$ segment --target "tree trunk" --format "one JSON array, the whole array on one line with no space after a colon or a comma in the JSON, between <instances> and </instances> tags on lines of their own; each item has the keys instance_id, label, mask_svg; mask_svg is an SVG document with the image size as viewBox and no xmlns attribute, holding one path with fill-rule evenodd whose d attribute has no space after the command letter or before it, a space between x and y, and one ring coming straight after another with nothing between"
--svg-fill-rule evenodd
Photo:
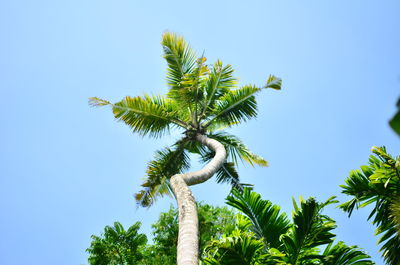
<instances>
[{"instance_id":1,"label":"tree trunk","mask_svg":"<svg viewBox=\"0 0 400 265\"><path fill-rule=\"evenodd\" d=\"M198 256L199 248L199 234L198 219L196 203L191 191L188 186L198 184L204 182L213 176L216 171L222 166L226 159L226 152L224 146L219 142L204 135L198 134L196 136L196 140L205 145L216 153L214 157L203 169L197 171L184 174L177 174L171 177L170 183L175 195L178 204L179 214L179 228L177 252L177 265L199 265L199 260Z\"/></svg>"}]
</instances>

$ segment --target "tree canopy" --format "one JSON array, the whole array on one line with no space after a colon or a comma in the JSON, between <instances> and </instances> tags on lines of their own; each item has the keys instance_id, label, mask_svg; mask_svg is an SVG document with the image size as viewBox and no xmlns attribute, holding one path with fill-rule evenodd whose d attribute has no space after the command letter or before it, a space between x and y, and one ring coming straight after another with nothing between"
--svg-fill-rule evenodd
<instances>
[{"instance_id":1,"label":"tree canopy","mask_svg":"<svg viewBox=\"0 0 400 265\"><path fill-rule=\"evenodd\" d=\"M141 223L139 222L135 223L126 230L124 228L119 222L115 222L113 227L107 225L104 229L104 233L100 236L92 235L92 241L90 247L86 250L90 255L88 260L91 265L127 265L136 264L144 258L140 248L144 246L147 242L147 238L146 235L138 233Z\"/></svg>"},{"instance_id":2,"label":"tree canopy","mask_svg":"<svg viewBox=\"0 0 400 265\"><path fill-rule=\"evenodd\" d=\"M199 204L199 222L201 234L200 241L201 264L206 265L334 265L365 265L374 264L366 253L356 246L349 246L341 241L335 241L334 229L336 225L333 219L323 214L323 209L327 206L337 202L333 197L322 203L312 198L305 200L301 198L299 202L293 201L294 208L291 221L281 210L279 206L261 198L260 194L245 188L242 192L235 189L227 199L227 204L235 208L217 207L205 204ZM113 228L106 226L104 236L92 236L91 247L86 250L90 253L89 264L158 265L176 264L176 251L178 235L178 210L171 206L170 210L160 214L159 218L152 226L153 239L151 244L146 244L145 236L138 233L139 223L135 223L126 233L117 221Z\"/></svg>"},{"instance_id":3,"label":"tree canopy","mask_svg":"<svg viewBox=\"0 0 400 265\"><path fill-rule=\"evenodd\" d=\"M299 204L293 200L294 211L291 222L285 213L281 213L279 206L273 204L267 200L263 200L259 194L246 188L243 192L235 191L227 199L227 203L240 211L241 215L237 220L236 228L232 233L223 235L221 239L212 241L205 250L207 254L203 264L210 265L233 265L237 264L250 265L259 265L263 264L272 265L280 264L295 265L350 265L357 264L362 265L374 264L366 254L356 246L348 246L343 242L334 243L335 235L333 231L336 227L335 221L322 213L324 207L337 202L332 196L325 203L319 203L313 197L306 200L301 199Z\"/></svg>"}]
</instances>

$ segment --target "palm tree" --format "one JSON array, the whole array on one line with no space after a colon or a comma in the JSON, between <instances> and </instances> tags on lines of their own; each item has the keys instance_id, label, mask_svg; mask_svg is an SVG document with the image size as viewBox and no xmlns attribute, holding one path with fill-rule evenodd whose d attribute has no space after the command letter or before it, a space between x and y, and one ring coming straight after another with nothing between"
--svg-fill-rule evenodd
<instances>
[{"instance_id":1,"label":"palm tree","mask_svg":"<svg viewBox=\"0 0 400 265\"><path fill-rule=\"evenodd\" d=\"M247 265L324 265L369 265L374 264L365 253L355 246L348 246L341 242L333 243L335 235L331 231L336 227L335 221L322 213L323 207L336 202L332 196L324 203L319 203L313 198L306 200L301 199L299 206L294 200L293 222L289 221L286 214L280 212L280 208L269 201L261 199L260 195L245 187L244 192L234 191L227 199L227 203L240 211L245 216L239 216L236 230L229 235L225 235L220 239L212 241L206 249L204 264L209 265L234 265L238 264ZM320 251L325 244L325 250Z\"/></svg>"},{"instance_id":2,"label":"palm tree","mask_svg":"<svg viewBox=\"0 0 400 265\"><path fill-rule=\"evenodd\" d=\"M229 182L233 186L241 189L247 185L240 183L235 166L239 158L253 165L267 166L267 162L261 157L254 154L236 137L220 130L253 118L257 116L257 104L255 95L264 89L269 88L280 90L282 81L274 76L270 76L263 87L248 85L236 88L237 81L233 76L233 68L229 65L224 65L218 60L212 65L205 65L206 60L204 56L197 58L195 53L183 38L167 31L163 36L161 42L167 64L167 82L169 89L166 97L145 95L141 97L127 97L114 104L98 98L90 98L90 104L94 106L110 105L116 118L124 122L140 135L156 138L169 133L171 129L183 130L184 136L173 145L157 152L154 160L149 163L147 171L147 177L143 185L143 190L136 194L136 199L140 205L147 206L151 205L157 196L173 193L177 201L179 210L179 231L177 257L177 264L198 264L198 224L195 200L188 186L199 184L209 179L215 174L217 182ZM198 154L206 165L199 171L183 173L190 167L188 153Z\"/></svg>"},{"instance_id":3,"label":"palm tree","mask_svg":"<svg viewBox=\"0 0 400 265\"><path fill-rule=\"evenodd\" d=\"M361 170L357 170L351 171L349 177L345 180L346 184L342 186L342 193L352 196L353 198L339 206L351 216L354 209L361 208L372 204L372 210L368 219L373 218L372 223L377 226L376 235L382 235L378 241L382 246L380 250L384 259L387 264L396 265L400 265L400 156L393 157L387 153L385 147L373 147L372 151L375 155L371 155L369 159L369 165L361 166Z\"/></svg>"}]
</instances>

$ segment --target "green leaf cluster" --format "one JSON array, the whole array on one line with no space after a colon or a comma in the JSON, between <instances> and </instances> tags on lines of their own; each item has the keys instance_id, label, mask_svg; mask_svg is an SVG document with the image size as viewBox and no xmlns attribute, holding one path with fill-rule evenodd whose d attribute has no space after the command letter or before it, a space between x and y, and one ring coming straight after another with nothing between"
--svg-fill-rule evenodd
<instances>
[{"instance_id":1,"label":"green leaf cluster","mask_svg":"<svg viewBox=\"0 0 400 265\"><path fill-rule=\"evenodd\" d=\"M349 213L349 217L353 213L354 209L362 208L368 205L372 205L372 211L367 219L372 219L372 223L377 227L376 231L376 235L380 235L378 242L381 246L382 255L387 264L396 265L400 264L400 168L400 156L394 157L388 154L385 147L373 147L371 151L375 154L370 156L368 165L361 166L359 170L353 170L345 181L346 185L341 185L343 193L353 197L339 207Z\"/></svg>"},{"instance_id":2,"label":"green leaf cluster","mask_svg":"<svg viewBox=\"0 0 400 265\"><path fill-rule=\"evenodd\" d=\"M158 221L152 225L153 243L146 248L145 256L146 264L175 264L176 260L176 254L178 234L178 209L171 206L169 211L161 214ZM226 207L216 207L206 204L198 203L199 230L200 234L199 251L201 254L207 242L214 239L220 238L222 234L233 230L235 226L235 214ZM162 259L163 263L160 262Z\"/></svg>"},{"instance_id":3,"label":"green leaf cluster","mask_svg":"<svg viewBox=\"0 0 400 265\"><path fill-rule=\"evenodd\" d=\"M126 230L123 227L119 222L115 222L113 226L106 226L102 235L98 236L92 235L92 241L90 247L86 250L90 255L88 259L89 264L94 265L127 265L136 264L143 259L144 256L140 250L147 243L147 239L146 235L138 233L141 223L137 222Z\"/></svg>"},{"instance_id":4,"label":"green leaf cluster","mask_svg":"<svg viewBox=\"0 0 400 265\"><path fill-rule=\"evenodd\" d=\"M355 246L349 246L340 241L335 243L333 230L336 226L335 221L322 213L324 207L335 202L334 197L330 198L324 203L320 203L312 198L306 200L300 199L299 203L293 200L294 208L291 221L286 214L281 212L279 207L267 200L262 199L260 195L247 187L241 191L233 190L226 203L234 208L216 207L202 203L198 203L198 210L200 233L199 251L202 259L201 264L206 265L322 265L369 265L374 264L362 250ZM137 233L141 223L136 223L126 231L117 221L112 228L107 225L102 236L92 236L91 246L86 250L90 253L89 264L154 265L163 265L176 264L176 253L178 234L178 210L171 206L169 211L162 213L157 221L152 226L152 244L146 244L147 239L144 235Z\"/></svg>"},{"instance_id":5,"label":"green leaf cluster","mask_svg":"<svg viewBox=\"0 0 400 265\"><path fill-rule=\"evenodd\" d=\"M324 207L337 201L332 197L323 203L319 203L313 197L306 200L300 199L299 206L294 200L294 210L291 222L285 213L281 213L279 207L267 200L263 200L259 194L246 188L241 192L235 189L227 199L227 203L237 209L242 215L237 224L236 228L232 233L223 235L221 239L211 241L207 247L203 264L210 265L233 265L237 264L250 265L259 265L263 264L274 265L348 265L357 264L362 265L374 264L367 255L356 246L348 246L342 242L334 243L335 235L332 230L336 228L335 221L321 213Z\"/></svg>"}]
</instances>

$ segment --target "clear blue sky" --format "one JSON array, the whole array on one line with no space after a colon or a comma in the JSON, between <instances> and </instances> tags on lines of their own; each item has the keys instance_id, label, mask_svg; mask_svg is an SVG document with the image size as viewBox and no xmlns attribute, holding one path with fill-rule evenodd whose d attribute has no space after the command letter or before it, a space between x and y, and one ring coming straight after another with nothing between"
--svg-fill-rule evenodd
<instances>
[{"instance_id":1,"label":"clear blue sky","mask_svg":"<svg viewBox=\"0 0 400 265\"><path fill-rule=\"evenodd\" d=\"M270 167L258 169L240 166L240 172L244 182L254 183L257 191L289 212L291 208L291 196L316 196L320 201L337 194L343 200L339 187L350 171L366 163L372 145L386 145L391 153L400 154L399 139L386 124L395 111L395 103L400 94L400 2L360 0L346 1L196 1L91 1L45 1L1 0L0 5L0 129L0 235L0 265L86 264L90 235L100 233L104 227L117 220L128 226L137 221L143 221L142 231L147 233L161 211L166 210L173 201L165 197L151 209L136 209L133 195L137 190L153 152L174 140L176 136L157 141L139 138L121 123L115 122L109 109L93 109L88 106L87 97L96 96L115 101L127 95L135 96L145 93L165 93L165 67L159 42L163 31L170 30L183 35L200 53L204 50L209 62L219 59L234 66L242 84L251 83L262 85L270 73L283 78L283 91L266 91L259 95L259 118L232 130L255 151L270 161ZM365 248L379 264L383 264L375 244L374 228L365 221L368 210L357 213L350 219L337 209L332 208L327 212L338 221L338 239ZM229 187L212 182L193 189L197 199L222 206Z\"/></svg>"}]
</instances>

